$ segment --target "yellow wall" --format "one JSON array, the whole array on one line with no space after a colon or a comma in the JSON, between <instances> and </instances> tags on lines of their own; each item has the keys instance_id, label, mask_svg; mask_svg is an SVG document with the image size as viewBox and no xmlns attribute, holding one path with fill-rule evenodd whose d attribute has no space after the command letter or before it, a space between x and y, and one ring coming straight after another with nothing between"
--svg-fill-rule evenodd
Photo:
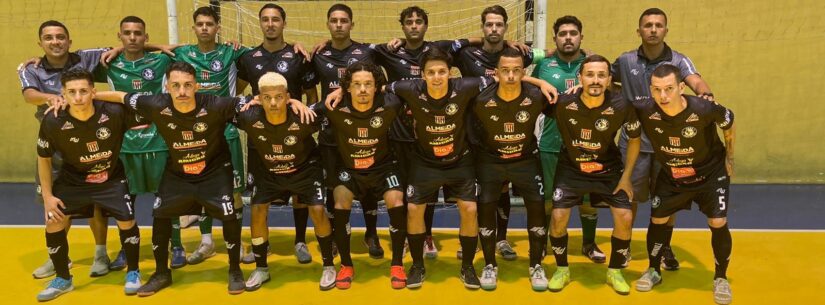
<instances>
[{"instance_id":1,"label":"yellow wall","mask_svg":"<svg viewBox=\"0 0 825 305\"><path fill-rule=\"evenodd\" d=\"M550 26L558 16L569 14L578 16L584 23L584 47L613 59L622 52L636 48L640 42L635 32L638 16L645 8L657 6L668 12L670 32L666 40L675 49L689 56L712 88L718 100L736 112L738 130L736 183L825 183L825 155L819 151L825 147L820 141L825 139L825 102L819 95L825 67L818 55L825 49L825 19L820 16L825 10L825 1L789 1L781 2L761 0L712 1L708 0L650 1L552 1L548 3L548 22ZM6 96L5 111L0 111L0 120L4 126L0 131L0 181L31 181L34 168L37 122L33 117L34 107L23 102L14 68L23 59L43 54L38 47L36 33L40 22L52 18L64 21L72 34L73 49L119 45L116 35L118 21L125 15L134 14L146 20L151 42L166 43L167 37L165 1L40 0L36 1L0 1L0 35L5 42L0 48L0 96ZM192 0L179 0L179 27L182 39L188 38ZM360 1L355 7L357 28L365 30L370 20L358 20L358 6L370 3ZM288 7L288 20L296 20L294 10ZM323 17L324 10L313 13Z\"/></svg>"}]
</instances>

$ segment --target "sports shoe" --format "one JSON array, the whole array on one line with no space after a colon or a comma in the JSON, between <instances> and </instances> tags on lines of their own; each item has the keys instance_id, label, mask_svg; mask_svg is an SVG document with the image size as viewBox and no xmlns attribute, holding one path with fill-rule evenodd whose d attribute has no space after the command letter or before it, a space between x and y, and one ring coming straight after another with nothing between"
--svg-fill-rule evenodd
<instances>
[{"instance_id":1,"label":"sports shoe","mask_svg":"<svg viewBox=\"0 0 825 305\"><path fill-rule=\"evenodd\" d=\"M240 261L243 264L250 264L255 263L255 256L250 246L248 249L244 249L247 247L242 247L243 252L242 250ZM248 252L245 251L249 250L248 251Z\"/></svg>"},{"instance_id":2,"label":"sports shoe","mask_svg":"<svg viewBox=\"0 0 825 305\"><path fill-rule=\"evenodd\" d=\"M413 264L409 270L409 274L407 278L406 285L407 288L413 289L421 287L425 278L425 274L426 274L424 266L420 266Z\"/></svg>"},{"instance_id":3,"label":"sports shoe","mask_svg":"<svg viewBox=\"0 0 825 305\"><path fill-rule=\"evenodd\" d=\"M125 280L124 291L126 295L132 295L136 294L138 290L141 286L140 272L137 270L127 272Z\"/></svg>"},{"instance_id":4,"label":"sports shoe","mask_svg":"<svg viewBox=\"0 0 825 305\"><path fill-rule=\"evenodd\" d=\"M507 240L501 240L496 243L496 251L497 251L499 255L501 255L503 259L508 260L514 260L517 258L517 254L510 244Z\"/></svg>"},{"instance_id":5,"label":"sports shoe","mask_svg":"<svg viewBox=\"0 0 825 305\"><path fill-rule=\"evenodd\" d=\"M632 260L632 255L629 249L628 250L626 257L625 255L625 260L622 264L622 268L627 268Z\"/></svg>"},{"instance_id":6,"label":"sports shoe","mask_svg":"<svg viewBox=\"0 0 825 305\"><path fill-rule=\"evenodd\" d=\"M364 238L364 245L368 247L369 256L374 259L381 259L384 255L384 251L380 244L379 238L376 236L368 236Z\"/></svg>"},{"instance_id":7,"label":"sports shoe","mask_svg":"<svg viewBox=\"0 0 825 305\"><path fill-rule=\"evenodd\" d=\"M125 255L125 252L122 248L118 253L115 260L110 263L108 267L110 271L115 271L124 269L127 265L127 263Z\"/></svg>"},{"instance_id":8,"label":"sports shoe","mask_svg":"<svg viewBox=\"0 0 825 305\"><path fill-rule=\"evenodd\" d=\"M613 288L618 294L623 295L628 295L630 291L630 287L624 279L620 269L615 269L609 268L607 272L607 284Z\"/></svg>"},{"instance_id":9,"label":"sports shoe","mask_svg":"<svg viewBox=\"0 0 825 305\"><path fill-rule=\"evenodd\" d=\"M582 246L582 254L593 262L601 264L606 262L606 256L600 248L594 243L591 244L587 244Z\"/></svg>"},{"instance_id":10,"label":"sports shoe","mask_svg":"<svg viewBox=\"0 0 825 305\"><path fill-rule=\"evenodd\" d=\"M484 267L482 271L482 275L479 279L480 285L482 289L490 291L491 290L495 290L497 286L497 275L498 267L491 265L493 264L489 264Z\"/></svg>"},{"instance_id":11,"label":"sports shoe","mask_svg":"<svg viewBox=\"0 0 825 305\"><path fill-rule=\"evenodd\" d=\"M38 293L37 300L41 302L52 300L63 294L73 290L72 277L67 280L60 277L56 277L49 283L48 287Z\"/></svg>"},{"instance_id":12,"label":"sports shoe","mask_svg":"<svg viewBox=\"0 0 825 305\"><path fill-rule=\"evenodd\" d=\"M187 257L187 263L193 265L198 264L211 257L216 255L213 243L201 243L196 251L195 251Z\"/></svg>"},{"instance_id":13,"label":"sports shoe","mask_svg":"<svg viewBox=\"0 0 825 305\"><path fill-rule=\"evenodd\" d=\"M171 262L170 267L173 269L184 267L187 263L186 255L185 250L183 247L172 247L171 256Z\"/></svg>"},{"instance_id":14,"label":"sports shoe","mask_svg":"<svg viewBox=\"0 0 825 305\"><path fill-rule=\"evenodd\" d=\"M661 275L653 268L649 268L637 281L635 285L637 291L643 292L647 292L652 290L654 286L659 285L662 281Z\"/></svg>"},{"instance_id":15,"label":"sports shoe","mask_svg":"<svg viewBox=\"0 0 825 305\"><path fill-rule=\"evenodd\" d=\"M732 295L730 285L726 278L716 278L714 281L714 301L718 304L723 305L730 304L732 300Z\"/></svg>"},{"instance_id":16,"label":"sports shoe","mask_svg":"<svg viewBox=\"0 0 825 305\"><path fill-rule=\"evenodd\" d=\"M102 253L101 255L96 254L90 269L90 277L99 277L108 274L110 269L109 268L110 260L106 254Z\"/></svg>"},{"instance_id":17,"label":"sports shoe","mask_svg":"<svg viewBox=\"0 0 825 305\"><path fill-rule=\"evenodd\" d=\"M531 281L531 286L534 291L545 291L548 287L548 280L546 277L544 268L539 263L534 266L529 268L529 272Z\"/></svg>"},{"instance_id":18,"label":"sports shoe","mask_svg":"<svg viewBox=\"0 0 825 305\"><path fill-rule=\"evenodd\" d=\"M323 266L322 276L319 283L319 288L323 291L333 289L336 285L336 271L334 266Z\"/></svg>"},{"instance_id":19,"label":"sports shoe","mask_svg":"<svg viewBox=\"0 0 825 305\"><path fill-rule=\"evenodd\" d=\"M466 288L471 289L477 289L481 286L480 282L472 265L468 266L462 266L460 273L460 278Z\"/></svg>"},{"instance_id":20,"label":"sports shoe","mask_svg":"<svg viewBox=\"0 0 825 305\"><path fill-rule=\"evenodd\" d=\"M53 263L51 259L47 259L47 261L42 265L34 270L32 274L33 278L38 279L46 278L55 275L56 271L55 271ZM73 262L69 260L68 266L70 270Z\"/></svg>"},{"instance_id":21,"label":"sports shoe","mask_svg":"<svg viewBox=\"0 0 825 305\"><path fill-rule=\"evenodd\" d=\"M426 258L433 259L437 258L438 254L438 250L436 247L432 236L427 236L425 237L424 248L424 257Z\"/></svg>"},{"instance_id":22,"label":"sports shoe","mask_svg":"<svg viewBox=\"0 0 825 305\"><path fill-rule=\"evenodd\" d=\"M228 293L232 295L236 295L241 293L246 290L246 286L243 275L243 272L239 268L232 270L230 269L228 273Z\"/></svg>"},{"instance_id":23,"label":"sports shoe","mask_svg":"<svg viewBox=\"0 0 825 305\"><path fill-rule=\"evenodd\" d=\"M245 284L245 291L254 291L259 289L262 285L270 280L270 275L268 271L268 267L258 267L254 270L253 270Z\"/></svg>"},{"instance_id":24,"label":"sports shoe","mask_svg":"<svg viewBox=\"0 0 825 305\"><path fill-rule=\"evenodd\" d=\"M166 272L156 272L150 276L149 280L137 290L137 295L141 297L151 296L156 293L162 289L172 285L171 271Z\"/></svg>"},{"instance_id":25,"label":"sports shoe","mask_svg":"<svg viewBox=\"0 0 825 305\"><path fill-rule=\"evenodd\" d=\"M679 263L675 256L671 247L667 246L662 248L662 256L661 267L666 270L670 271L674 271L679 269Z\"/></svg>"},{"instance_id":26,"label":"sports shoe","mask_svg":"<svg viewBox=\"0 0 825 305\"><path fill-rule=\"evenodd\" d=\"M549 281L547 286L548 290L554 292L558 292L562 290L566 285L570 283L571 279L570 270L569 272L569 267L565 266L563 267L558 267L554 273Z\"/></svg>"},{"instance_id":27,"label":"sports shoe","mask_svg":"<svg viewBox=\"0 0 825 305\"><path fill-rule=\"evenodd\" d=\"M391 273L390 271L391 278L391 287L394 289L402 289L406 287L407 276L406 275L403 266L391 266Z\"/></svg>"},{"instance_id":28,"label":"sports shoe","mask_svg":"<svg viewBox=\"0 0 825 305\"><path fill-rule=\"evenodd\" d=\"M354 268L351 266L344 266L342 265L336 277L336 281L335 286L339 289L350 289L354 276Z\"/></svg>"},{"instance_id":29,"label":"sports shoe","mask_svg":"<svg viewBox=\"0 0 825 305\"><path fill-rule=\"evenodd\" d=\"M300 264L307 264L311 262L312 262L312 257L309 251L307 246L305 242L300 242L294 245L295 256L297 260Z\"/></svg>"}]
</instances>

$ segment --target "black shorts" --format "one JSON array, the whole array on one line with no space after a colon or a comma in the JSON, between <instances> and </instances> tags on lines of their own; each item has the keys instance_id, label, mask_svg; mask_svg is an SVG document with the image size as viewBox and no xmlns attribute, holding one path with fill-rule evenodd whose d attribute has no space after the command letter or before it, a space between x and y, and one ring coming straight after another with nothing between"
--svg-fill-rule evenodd
<instances>
[{"instance_id":1,"label":"black shorts","mask_svg":"<svg viewBox=\"0 0 825 305\"><path fill-rule=\"evenodd\" d=\"M398 163L398 172L401 177L403 181L408 181L411 163L411 159L409 159L413 157L413 151L416 145L414 142L394 141L390 140L390 145ZM406 185L403 187L406 188Z\"/></svg>"},{"instance_id":2,"label":"black shorts","mask_svg":"<svg viewBox=\"0 0 825 305\"><path fill-rule=\"evenodd\" d=\"M297 203L312 205L325 205L326 190L323 184L323 170L317 162L314 163L307 165L302 169L293 173L282 175L277 175L258 171L255 175L257 184L253 187L252 204L265 204L270 203L281 204L285 204L289 202L289 198L293 195L297 195Z\"/></svg>"},{"instance_id":3,"label":"black shorts","mask_svg":"<svg viewBox=\"0 0 825 305\"><path fill-rule=\"evenodd\" d=\"M337 175L340 163L340 155L337 146L319 145L318 147L320 155L320 162L323 170L325 186L327 187L334 188L338 183Z\"/></svg>"},{"instance_id":4,"label":"black shorts","mask_svg":"<svg viewBox=\"0 0 825 305\"><path fill-rule=\"evenodd\" d=\"M406 191L407 202L418 204L424 204L438 201L438 190L443 187L445 198L454 198L462 200L475 202L477 199L477 189L475 171L474 158L472 154L467 154L460 159L455 165L446 168L434 166L419 160L417 156L412 159L410 171L409 182ZM502 186L498 185L499 194Z\"/></svg>"},{"instance_id":5,"label":"black shorts","mask_svg":"<svg viewBox=\"0 0 825 305\"><path fill-rule=\"evenodd\" d=\"M242 212L242 206L236 206L234 201L233 192L234 185L233 180L232 164L228 162L210 174L195 181L189 181L165 171L159 187L159 197L157 197L153 207L153 216L159 218L170 218L185 215L200 215L202 210L214 218L224 221L241 218Z\"/></svg>"},{"instance_id":6,"label":"black shorts","mask_svg":"<svg viewBox=\"0 0 825 305\"><path fill-rule=\"evenodd\" d=\"M514 190L519 189L519 196L523 197L525 201L544 202L544 188L540 162L537 156L506 163L499 163L492 158L481 155L477 157L476 166L476 171L479 187L479 203L497 203L502 193L502 186L506 183L512 183Z\"/></svg>"},{"instance_id":7,"label":"black shorts","mask_svg":"<svg viewBox=\"0 0 825 305\"><path fill-rule=\"evenodd\" d=\"M89 218L93 216L95 206L99 206L105 217L113 217L119 221L129 221L134 219L134 199L129 193L128 183L125 178L119 179L113 179L104 183L98 184L91 184L80 186L70 186L63 183L58 179L53 186L53 190L54 196L62 200L66 207L65 209L61 208L61 212L73 218Z\"/></svg>"},{"instance_id":8,"label":"black shorts","mask_svg":"<svg viewBox=\"0 0 825 305\"><path fill-rule=\"evenodd\" d=\"M256 172L261 172L257 169L262 169L265 167L262 162L255 147L251 145L248 145L247 154L247 166L246 189L250 191L254 189L256 178Z\"/></svg>"},{"instance_id":9,"label":"black shorts","mask_svg":"<svg viewBox=\"0 0 825 305\"><path fill-rule=\"evenodd\" d=\"M626 209L631 209L631 203L627 194L623 190L613 195L613 191L617 186L622 174L620 170L616 170L612 173L606 174L602 177L585 176L575 169L567 165L560 163L556 170L555 183L553 197L553 208L570 208L582 204L584 195L590 194L591 200L595 196L607 203L610 207Z\"/></svg>"},{"instance_id":10,"label":"black shorts","mask_svg":"<svg viewBox=\"0 0 825 305\"><path fill-rule=\"evenodd\" d=\"M397 164L393 161L382 164L368 170L354 170L342 168L338 170L338 175L335 177L337 181L335 187L342 185L352 192L355 200L362 200L369 196L380 201L386 191L392 190L403 191L401 178L398 174Z\"/></svg>"},{"instance_id":11,"label":"black shorts","mask_svg":"<svg viewBox=\"0 0 825 305\"><path fill-rule=\"evenodd\" d=\"M721 218L726 217L729 205L730 189L730 179L723 165L720 170L718 170L704 181L690 185L676 185L668 179L666 171L661 171L658 176L655 186L653 199L651 201L651 216L656 218L667 217L683 209L690 209L692 202L696 202L701 212L708 218Z\"/></svg>"}]
</instances>

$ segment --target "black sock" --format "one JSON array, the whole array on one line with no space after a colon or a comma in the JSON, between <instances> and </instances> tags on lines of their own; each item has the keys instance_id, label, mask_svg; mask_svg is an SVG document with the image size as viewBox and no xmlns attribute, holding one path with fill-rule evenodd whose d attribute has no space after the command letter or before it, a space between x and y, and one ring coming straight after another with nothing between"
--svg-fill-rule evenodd
<instances>
[{"instance_id":1,"label":"black sock","mask_svg":"<svg viewBox=\"0 0 825 305\"><path fill-rule=\"evenodd\" d=\"M334 209L334 219L333 223L334 231L334 238L341 260L341 265L346 266L353 266L350 250L350 244L351 230L349 221L351 210L347 209Z\"/></svg>"},{"instance_id":2,"label":"black sock","mask_svg":"<svg viewBox=\"0 0 825 305\"><path fill-rule=\"evenodd\" d=\"M425 234L427 236L432 236L432 230L434 218L435 207L435 203L427 203L426 206L425 211L425 215L424 217L426 229Z\"/></svg>"},{"instance_id":3,"label":"black sock","mask_svg":"<svg viewBox=\"0 0 825 305\"><path fill-rule=\"evenodd\" d=\"M241 238L241 221L237 219L233 219L231 220L224 220L222 224L223 226L223 230L224 240L226 244L229 260L229 271L240 270Z\"/></svg>"},{"instance_id":4,"label":"black sock","mask_svg":"<svg viewBox=\"0 0 825 305\"><path fill-rule=\"evenodd\" d=\"M264 268L268 267L267 258L267 250L269 246L269 240L262 242L262 244L258 245L252 244L252 251L255 258L256 266L260 268Z\"/></svg>"},{"instance_id":5,"label":"black sock","mask_svg":"<svg viewBox=\"0 0 825 305\"><path fill-rule=\"evenodd\" d=\"M156 273L166 273L170 272L169 265L169 251L168 249L171 236L172 226L171 218L159 218L155 217L153 220L152 233L152 244L156 267Z\"/></svg>"},{"instance_id":6,"label":"black sock","mask_svg":"<svg viewBox=\"0 0 825 305\"><path fill-rule=\"evenodd\" d=\"M510 213L511 204L509 191L501 193L498 203L497 208L498 206L497 215L498 215L497 222L497 241L506 240L508 226Z\"/></svg>"},{"instance_id":7,"label":"black sock","mask_svg":"<svg viewBox=\"0 0 825 305\"><path fill-rule=\"evenodd\" d=\"M560 237L555 237L551 236L550 239L553 254L554 254L557 266L561 267L565 267L569 266L567 258L568 246L568 233Z\"/></svg>"},{"instance_id":8,"label":"black sock","mask_svg":"<svg viewBox=\"0 0 825 305\"><path fill-rule=\"evenodd\" d=\"M618 238L614 236L611 236L611 254L608 268L617 269L623 268L623 265L626 261L629 253L630 239L624 240Z\"/></svg>"},{"instance_id":9,"label":"black sock","mask_svg":"<svg viewBox=\"0 0 825 305\"><path fill-rule=\"evenodd\" d=\"M321 237L316 234L316 239L318 240L321 251L322 260L323 262L323 266L332 266L334 265L333 261L332 250L333 237L331 234L323 237Z\"/></svg>"},{"instance_id":10,"label":"black sock","mask_svg":"<svg viewBox=\"0 0 825 305\"><path fill-rule=\"evenodd\" d=\"M377 237L377 233L378 207L377 201L371 196L367 196L365 199L360 201L363 213L365 224L366 231L365 232L365 237Z\"/></svg>"},{"instance_id":11,"label":"black sock","mask_svg":"<svg viewBox=\"0 0 825 305\"><path fill-rule=\"evenodd\" d=\"M671 247L671 243L674 227L675 226L672 226L665 224L665 228L666 238L665 243L662 247L670 249Z\"/></svg>"},{"instance_id":12,"label":"black sock","mask_svg":"<svg viewBox=\"0 0 825 305\"><path fill-rule=\"evenodd\" d=\"M424 266L423 254L423 250L425 237L425 233L420 233L418 234L408 234L407 238L409 242L409 250L413 261L413 265L420 266Z\"/></svg>"},{"instance_id":13,"label":"black sock","mask_svg":"<svg viewBox=\"0 0 825 305\"><path fill-rule=\"evenodd\" d=\"M729 262L732 250L732 238L727 223L722 228L711 228L712 238L712 245L715 261L715 274L714 278L726 278L726 272Z\"/></svg>"},{"instance_id":14,"label":"black sock","mask_svg":"<svg viewBox=\"0 0 825 305\"><path fill-rule=\"evenodd\" d=\"M301 243L301 242L306 243L306 233L309 214L307 206L303 208L293 208L293 215L295 226L295 235L294 244Z\"/></svg>"},{"instance_id":15,"label":"black sock","mask_svg":"<svg viewBox=\"0 0 825 305\"><path fill-rule=\"evenodd\" d=\"M477 205L478 219L479 235L482 251L485 261L485 265L493 264L493 266L497 266L495 254L496 234L497 219L496 212L496 202L489 202L487 203L481 203ZM475 249L470 249L462 247L463 255L465 255L470 251L475 252Z\"/></svg>"},{"instance_id":16,"label":"black sock","mask_svg":"<svg viewBox=\"0 0 825 305\"><path fill-rule=\"evenodd\" d=\"M478 236L459 236L460 243L462 247L463 251L462 258L462 267L472 266L475 256L476 249L478 245Z\"/></svg>"},{"instance_id":17,"label":"black sock","mask_svg":"<svg viewBox=\"0 0 825 305\"><path fill-rule=\"evenodd\" d=\"M120 236L121 245L126 257L127 265L127 270L130 271L138 270L139 257L140 239L140 233L139 229L137 225L133 225L132 228L125 230L119 230Z\"/></svg>"},{"instance_id":18,"label":"black sock","mask_svg":"<svg viewBox=\"0 0 825 305\"><path fill-rule=\"evenodd\" d=\"M661 273L661 263L662 251L667 239L667 224L655 224L651 222L649 225L646 239L649 262L649 268L654 268L657 272Z\"/></svg>"},{"instance_id":19,"label":"black sock","mask_svg":"<svg viewBox=\"0 0 825 305\"><path fill-rule=\"evenodd\" d=\"M402 205L398 207L388 209L390 225L390 236L392 244L392 259L391 266L402 266L404 242L406 237L406 230L407 222L406 213L407 207Z\"/></svg>"},{"instance_id":20,"label":"black sock","mask_svg":"<svg viewBox=\"0 0 825 305\"><path fill-rule=\"evenodd\" d=\"M67 233L65 229L57 232L45 234L46 240L47 250L55 268L56 276L67 280L71 278L69 271L68 264L69 259L68 256L68 249L69 247L67 239Z\"/></svg>"},{"instance_id":21,"label":"black sock","mask_svg":"<svg viewBox=\"0 0 825 305\"><path fill-rule=\"evenodd\" d=\"M529 253L530 265L531 267L541 263L543 253L547 239L547 235L544 226L546 219L544 211L544 203L541 201L529 201L525 200L525 204L527 215L527 222L529 246Z\"/></svg>"}]
</instances>

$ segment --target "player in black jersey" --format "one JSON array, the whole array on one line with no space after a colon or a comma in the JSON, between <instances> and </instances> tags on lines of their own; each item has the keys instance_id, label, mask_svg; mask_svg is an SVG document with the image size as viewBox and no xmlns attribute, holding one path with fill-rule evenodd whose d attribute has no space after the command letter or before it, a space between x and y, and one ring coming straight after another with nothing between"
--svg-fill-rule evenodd
<instances>
[{"instance_id":1,"label":"player in black jersey","mask_svg":"<svg viewBox=\"0 0 825 305\"><path fill-rule=\"evenodd\" d=\"M647 234L647 247L649 258L649 268L636 283L637 291L648 291L661 282L661 261L663 246L668 244L667 223L670 216L682 209L689 209L692 202L696 202L701 212L706 215L712 235L711 240L715 260L714 297L717 304L729 304L732 298L730 286L725 276L731 253L732 242L726 218L729 207L730 189L730 178L733 174L735 132L733 112L715 102L709 102L699 97L683 95L686 85L680 78L680 69L671 65L661 65L652 72L650 89L653 99L634 102L645 133L651 141L656 160L662 164L663 169L657 177L651 208L651 219ZM725 145L721 142L717 133L717 126L723 130Z\"/></svg>"},{"instance_id":2,"label":"player in black jersey","mask_svg":"<svg viewBox=\"0 0 825 305\"><path fill-rule=\"evenodd\" d=\"M37 143L39 176L44 204L46 228L46 244L57 275L37 296L38 301L48 301L73 289L72 280L68 266L68 245L66 229L72 218L90 218L96 206L107 216L112 216L117 220L122 248L125 252L128 268L124 290L126 294L134 294L141 285L138 267L140 234L134 220L133 199L130 195L122 163L118 158L125 131L138 124L130 122L133 117L123 106L94 101L95 92L92 73L79 69L65 71L61 76L62 94L68 105L67 110L45 116L41 124ZM61 154L64 159L57 178L53 183L51 157L57 153Z\"/></svg>"},{"instance_id":3,"label":"player in black jersey","mask_svg":"<svg viewBox=\"0 0 825 305\"><path fill-rule=\"evenodd\" d=\"M314 72L311 65L301 53L294 51L295 47L285 42L283 32L286 25L286 13L282 7L273 3L267 3L259 10L259 18L261 30L264 38L261 45L244 54L237 60L238 78L250 84L254 96L260 94L258 83L259 78L267 72L276 72L281 75L287 80L290 98L301 99L302 94L306 94L306 103L311 104L317 101L317 94L314 84ZM295 224L295 232L294 247L296 259L303 264L311 262L312 258L305 240L307 223L309 212L305 203L293 202L293 217ZM254 188L255 179L252 170L263 166L258 162L260 158L247 158L249 172L247 180L248 190ZM250 253L241 258L243 263L251 263L256 261L254 254ZM248 141L248 155L258 155L253 141ZM254 205L252 209L265 209L265 205ZM265 223L251 222L254 224L265 225ZM257 245L253 239L253 248Z\"/></svg>"},{"instance_id":4,"label":"player in black jersey","mask_svg":"<svg viewBox=\"0 0 825 305\"><path fill-rule=\"evenodd\" d=\"M574 95L562 96L555 106L554 114L564 144L562 150L556 174L550 237L552 249L558 267L547 285L550 291L560 291L571 280L567 260L567 249L568 241L567 228L571 207L582 204L582 197L586 194L598 194L609 204L614 221L614 228L611 240L611 252L607 280L616 292L623 294L629 293L629 287L622 275L621 269L629 250L632 223L631 202L633 195L630 176L639 152L641 129L632 105L619 93L606 90L611 80L608 60L598 55L590 55L583 61L579 73L579 82L585 89ZM622 157L614 140L620 128L625 130L630 137L627 160L626 164L622 165Z\"/></svg>"},{"instance_id":5,"label":"player in black jersey","mask_svg":"<svg viewBox=\"0 0 825 305\"><path fill-rule=\"evenodd\" d=\"M335 139L338 144L338 155L341 161L337 173L334 188L335 205L333 226L335 239L341 259L341 266L336 279L336 287L340 289L350 288L354 274L353 264L350 254L350 228L349 219L353 199L359 200L369 194L382 195L387 207L390 220L390 235L392 243L391 284L394 289L405 288L406 278L402 263L404 241L406 236L406 210L403 203L403 194L395 157L389 147L389 129L400 109L401 103L395 94L381 94L379 90L385 82L380 68L372 64L364 62L356 62L349 66L341 79L341 84L347 91L341 103L329 111L323 103L314 104L312 108L323 116L325 121L329 123L335 132Z\"/></svg>"}]
</instances>

